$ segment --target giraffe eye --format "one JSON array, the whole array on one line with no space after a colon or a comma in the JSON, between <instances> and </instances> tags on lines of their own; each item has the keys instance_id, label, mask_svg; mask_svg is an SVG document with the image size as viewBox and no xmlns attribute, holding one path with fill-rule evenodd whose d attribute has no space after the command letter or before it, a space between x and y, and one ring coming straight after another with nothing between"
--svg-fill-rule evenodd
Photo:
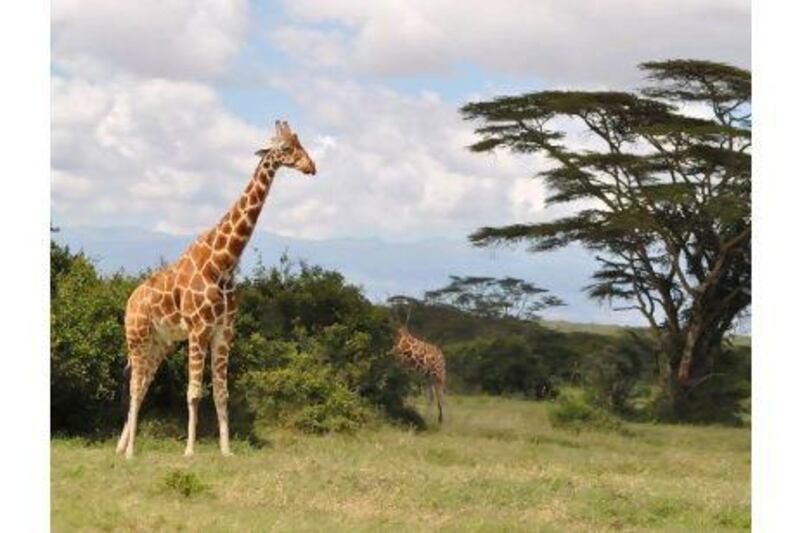
<instances>
[{"instance_id":1,"label":"giraffe eye","mask_svg":"<svg viewBox=\"0 0 800 533\"><path fill-rule=\"evenodd\" d=\"M293 150L291 146L285 146L282 148L282 152L285 154L289 154Z\"/></svg>"}]
</instances>

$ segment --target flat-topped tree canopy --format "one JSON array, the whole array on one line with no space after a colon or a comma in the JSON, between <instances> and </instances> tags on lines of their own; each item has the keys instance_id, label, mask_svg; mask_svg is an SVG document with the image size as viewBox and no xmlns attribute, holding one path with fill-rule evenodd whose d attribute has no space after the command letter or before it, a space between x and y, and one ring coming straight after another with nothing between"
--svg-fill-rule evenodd
<instances>
[{"instance_id":1,"label":"flat-topped tree canopy","mask_svg":"<svg viewBox=\"0 0 800 533\"><path fill-rule=\"evenodd\" d=\"M598 268L588 289L592 297L624 302L626 307L640 310L663 345L661 368L665 391L676 406L686 391L706 381L721 350L724 335L750 304L751 159L750 72L730 65L698 60L651 61L640 65L650 85L636 92L608 91L541 91L469 103L460 108L465 119L477 121L477 141L468 147L477 153L503 148L522 154L542 154L549 163L535 171L547 184L546 205L563 204L574 207L570 214L547 222L480 228L469 237L476 246L524 242L533 251L551 250L576 242L598 252Z\"/></svg>"}]
</instances>

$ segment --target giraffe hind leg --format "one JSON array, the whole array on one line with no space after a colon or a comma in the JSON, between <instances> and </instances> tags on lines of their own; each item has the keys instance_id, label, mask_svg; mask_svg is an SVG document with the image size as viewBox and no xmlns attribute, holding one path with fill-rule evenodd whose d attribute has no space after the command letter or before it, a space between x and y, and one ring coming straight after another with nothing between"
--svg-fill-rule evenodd
<instances>
[{"instance_id":1,"label":"giraffe hind leg","mask_svg":"<svg viewBox=\"0 0 800 533\"><path fill-rule=\"evenodd\" d=\"M434 389L438 407L438 420L439 424L443 424L444 412L444 385L441 383L437 383L434 385Z\"/></svg>"},{"instance_id":2,"label":"giraffe hind leg","mask_svg":"<svg viewBox=\"0 0 800 533\"><path fill-rule=\"evenodd\" d=\"M133 457L135 435L139 412L148 389L154 378L156 372L167 351L167 346L152 345L146 348L136 348L131 351L130 365L129 404L128 417L117 445L117 454L125 453L126 458Z\"/></svg>"},{"instance_id":3,"label":"giraffe hind leg","mask_svg":"<svg viewBox=\"0 0 800 533\"><path fill-rule=\"evenodd\" d=\"M426 402L426 418L430 418L433 402L433 385L430 381L426 381L424 385L424 390Z\"/></svg>"}]
</instances>

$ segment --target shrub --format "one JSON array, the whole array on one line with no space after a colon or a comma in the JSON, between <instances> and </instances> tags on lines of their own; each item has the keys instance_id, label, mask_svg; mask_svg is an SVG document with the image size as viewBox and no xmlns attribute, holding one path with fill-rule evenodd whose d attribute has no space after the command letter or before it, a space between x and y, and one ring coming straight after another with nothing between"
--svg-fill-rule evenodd
<instances>
[{"instance_id":1,"label":"shrub","mask_svg":"<svg viewBox=\"0 0 800 533\"><path fill-rule=\"evenodd\" d=\"M631 335L616 339L610 338L607 344L587 357L584 362L582 371L590 402L602 409L621 414L629 414L631 410L630 400L637 385L645 378L644 371L646 358L652 360L656 349L653 343L642 337Z\"/></svg>"},{"instance_id":2,"label":"shrub","mask_svg":"<svg viewBox=\"0 0 800 533\"><path fill-rule=\"evenodd\" d=\"M541 399L553 395L553 387L542 358L528 339L520 335L511 335L504 337L484 339L448 346L448 373L455 378L464 389L494 394L520 394Z\"/></svg>"},{"instance_id":3,"label":"shrub","mask_svg":"<svg viewBox=\"0 0 800 533\"><path fill-rule=\"evenodd\" d=\"M566 395L548 407L548 419L553 427L571 429L580 431L584 429L606 431L623 431L622 423L606 411L590 404L580 396Z\"/></svg>"},{"instance_id":4,"label":"shrub","mask_svg":"<svg viewBox=\"0 0 800 533\"><path fill-rule=\"evenodd\" d=\"M118 275L105 280L99 276L90 261L81 254L73 255L61 253L59 257L60 267L54 278L50 320L51 334L51 432L58 433L97 435L120 422L126 406L122 400L121 379L125 363L123 322L125 301L133 285L130 279Z\"/></svg>"},{"instance_id":5,"label":"shrub","mask_svg":"<svg viewBox=\"0 0 800 533\"><path fill-rule=\"evenodd\" d=\"M370 420L372 414L365 400L347 387L346 383L317 355L297 350L297 346L290 343L283 343L284 351L281 355L282 363L274 368L247 372L237 382L237 388L243 392L247 407L254 412L257 419L262 422L312 433L322 433L357 430Z\"/></svg>"},{"instance_id":6,"label":"shrub","mask_svg":"<svg viewBox=\"0 0 800 533\"><path fill-rule=\"evenodd\" d=\"M163 479L163 485L167 488L172 490L187 498L193 496L209 491L208 485L202 482L196 474L191 472L185 472L179 469L172 469Z\"/></svg>"},{"instance_id":7,"label":"shrub","mask_svg":"<svg viewBox=\"0 0 800 533\"><path fill-rule=\"evenodd\" d=\"M302 264L297 267L284 258L276 268L259 267L251 277L243 280L239 293L241 303L236 325L236 335L230 360L231 428L235 436L250 437L257 412L266 420L278 413L282 424L313 432L353 430L380 411L396 418L408 419L410 411L403 404L409 389L409 378L389 352L392 330L386 310L373 306L356 287L346 283L340 273ZM120 274L102 278L88 258L51 243L51 432L58 433L103 436L121 429L128 403L122 375L125 362L124 316L126 300L141 278ZM163 362L144 402L143 417L169 421L158 430L174 432L185 423L186 348L184 343ZM202 434L211 435L216 431L213 401L203 401L200 410ZM206 376L203 390L208 397L211 381Z\"/></svg>"}]
</instances>

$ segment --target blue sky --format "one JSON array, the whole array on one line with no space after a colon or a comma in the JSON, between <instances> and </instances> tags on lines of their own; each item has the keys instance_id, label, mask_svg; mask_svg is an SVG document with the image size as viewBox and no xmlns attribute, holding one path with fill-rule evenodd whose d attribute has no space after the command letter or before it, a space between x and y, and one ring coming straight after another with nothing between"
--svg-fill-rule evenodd
<instances>
[{"instance_id":1,"label":"blue sky","mask_svg":"<svg viewBox=\"0 0 800 533\"><path fill-rule=\"evenodd\" d=\"M319 173L313 180L288 172L279 176L257 230L291 239L324 241L373 238L386 242L417 243L433 239L460 240L479 226L548 220L565 212L544 208L545 189L531 177L548 163L536 157L522 157L501 151L490 155L471 154L463 148L473 140L472 125L461 120L456 109L467 100L545 88L629 88L640 84L635 65L641 61L670 57L699 57L750 66L750 6L742 0L607 0L541 1L507 0L295 1L142 0L132 3L88 0L52 3L52 219L61 227L92 229L134 228L186 239L212 224L236 197L256 163L251 154L269 139L273 119L287 118L315 160Z\"/></svg>"}]
</instances>

